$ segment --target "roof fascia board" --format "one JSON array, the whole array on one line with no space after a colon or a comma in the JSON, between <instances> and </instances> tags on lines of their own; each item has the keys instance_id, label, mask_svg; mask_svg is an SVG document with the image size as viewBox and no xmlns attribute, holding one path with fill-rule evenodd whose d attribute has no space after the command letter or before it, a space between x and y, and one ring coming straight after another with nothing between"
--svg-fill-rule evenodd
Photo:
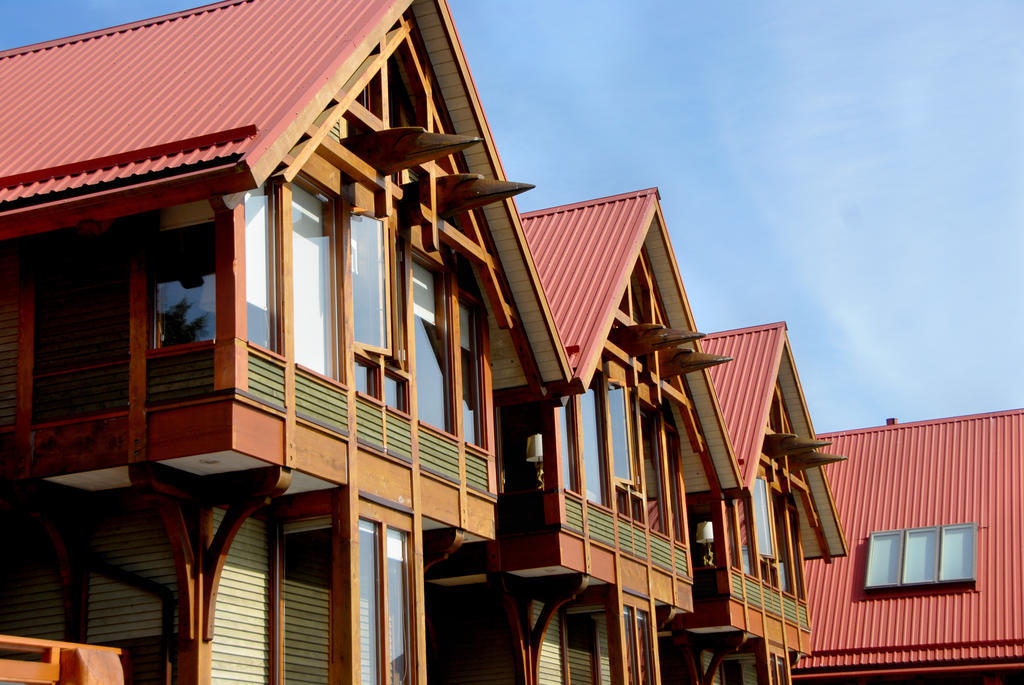
<instances>
[{"instance_id":1,"label":"roof fascia board","mask_svg":"<svg viewBox=\"0 0 1024 685\"><path fill-rule=\"evenodd\" d=\"M502 202L500 206L510 226L515 247L515 255L521 262L530 286L532 301L525 301L512 288L512 293L519 321L523 322L531 349L537 361L545 357L553 358L558 369L555 376L545 377L542 369L542 380L546 383L566 383L572 378L572 372L564 347L559 337L547 299L542 290L539 276L528 248L515 201L510 198ZM447 0L416 0L417 6L425 2L429 3L438 14L445 38L479 135L482 139L491 173L496 180L508 180L476 87ZM535 308L543 323L544 333L537 332L533 326L526 326L521 315ZM498 204L485 207L485 214L496 210ZM539 352L540 347L546 348L546 354Z\"/></svg>"},{"instance_id":2,"label":"roof fascia board","mask_svg":"<svg viewBox=\"0 0 1024 685\"><path fill-rule=\"evenodd\" d=\"M647 228L636 232L628 253L628 258L623 262L629 266L620 273L620 284L614 291L614 296L607 301L602 311L603 322L597 335L588 344L588 354L577 367L576 374L580 379L584 388L588 388L600 364L605 342L609 336L615 317L615 311L625 292L645 241L658 217L658 202L655 196L650 207L644 214L642 219L638 224Z\"/></svg>"},{"instance_id":3,"label":"roof fascia board","mask_svg":"<svg viewBox=\"0 0 1024 685\"><path fill-rule=\"evenodd\" d=\"M188 172L167 178L152 179L130 185L98 191L36 205L31 205L0 213L0 241L63 228L85 221L100 221L209 198L213 195L224 195L244 191L253 188L253 180L246 167L235 162L219 166Z\"/></svg>"},{"instance_id":4,"label":"roof fascia board","mask_svg":"<svg viewBox=\"0 0 1024 685\"><path fill-rule=\"evenodd\" d=\"M312 79L313 85L293 102L283 104L276 123L261 133L244 159L251 167L256 186L260 185L272 174L308 128L339 92L353 73L362 63L411 4L411 0L397 0L350 55L321 78ZM297 110L297 114L289 117L288 113Z\"/></svg>"},{"instance_id":5,"label":"roof fascia board","mask_svg":"<svg viewBox=\"0 0 1024 685\"><path fill-rule=\"evenodd\" d=\"M782 337L782 348L779 359L778 379L785 374L795 389L795 400L799 407L794 409L789 401L786 402L786 410L792 423L795 414L803 420L806 437L814 438L815 434L793 354L788 336L788 332L784 331ZM831 556L845 556L848 552L848 546L828 480L824 471L820 466L811 470L819 472L821 480L820 490L824 493L812 491L812 498L820 521L825 522L833 526L841 544L841 549L829 549Z\"/></svg>"}]
</instances>

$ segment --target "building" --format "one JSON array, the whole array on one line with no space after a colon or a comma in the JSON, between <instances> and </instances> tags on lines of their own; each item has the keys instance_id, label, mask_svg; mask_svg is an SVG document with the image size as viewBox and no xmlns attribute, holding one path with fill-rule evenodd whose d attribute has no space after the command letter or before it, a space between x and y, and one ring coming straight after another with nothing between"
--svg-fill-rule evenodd
<instances>
[{"instance_id":1,"label":"building","mask_svg":"<svg viewBox=\"0 0 1024 685\"><path fill-rule=\"evenodd\" d=\"M1024 522L1020 501L1024 475L1024 409L901 424L890 418L886 425L819 436L850 459L839 468L826 467L851 546L851 555L828 568L812 563L807 573L811 608L819 618L812 640L813 654L800 662L795 678L800 683L939 683L992 684L1024 682L1024 612L1021 545Z\"/></svg>"},{"instance_id":2,"label":"building","mask_svg":"<svg viewBox=\"0 0 1024 685\"><path fill-rule=\"evenodd\" d=\"M828 444L817 440L800 383L784 322L711 334L702 341L707 352L732 358L733 362L712 367L710 371L740 468L740 487L726 495L724 506L715 504L712 515L722 519L729 533L721 562L697 575L694 613L676 618L677 624L695 634L693 642L733 635L732 650L722 655L725 664L735 663L759 683L789 683L791 665L811 653L811 626L814 615L808 606L804 560L822 559L830 563L848 551L823 465L843 458L819 451Z\"/></svg>"},{"instance_id":3,"label":"building","mask_svg":"<svg viewBox=\"0 0 1024 685\"><path fill-rule=\"evenodd\" d=\"M443 1L231 0L150 20L1 53L0 154L0 455L5 543L0 568L0 633L21 638L8 647L42 654L46 664L3 663L0 680L26 672L55 681L61 661L101 661L111 653L28 640L115 645L124 651L133 682L300 682L427 683L424 573L440 539L494 539L497 496L495 396L542 397L545 384L568 382L568 364L542 295L511 196L529 187L506 182L446 5Z\"/></svg>"},{"instance_id":4,"label":"building","mask_svg":"<svg viewBox=\"0 0 1024 685\"><path fill-rule=\"evenodd\" d=\"M511 198L530 187L506 179L445 0L228 0L192 10L0 53L0 377L0 524L7 553L0 563L0 680L112 683L492 683L539 684L769 683L787 679L789 662L806 651L809 620L799 580L803 556L832 558L845 552L824 475L807 454L771 440L786 431L813 437L785 342L775 349L775 365L740 397L761 391L768 405L751 407L717 396L712 371L731 366L696 330L655 189L519 215ZM776 528L755 523L758 476L771 482ZM765 532L786 552L773 555L755 541Z\"/></svg>"}]
</instances>

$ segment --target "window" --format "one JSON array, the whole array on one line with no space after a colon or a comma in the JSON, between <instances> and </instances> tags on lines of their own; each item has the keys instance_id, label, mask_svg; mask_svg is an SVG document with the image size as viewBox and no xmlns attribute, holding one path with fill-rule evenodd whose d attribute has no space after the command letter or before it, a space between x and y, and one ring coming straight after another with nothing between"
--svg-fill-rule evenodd
<instances>
[{"instance_id":1,"label":"window","mask_svg":"<svg viewBox=\"0 0 1024 685\"><path fill-rule=\"evenodd\" d=\"M419 420L443 429L448 429L447 420L447 344L443 284L438 276L418 263L413 263L413 303L415 322L416 385Z\"/></svg>"},{"instance_id":2,"label":"window","mask_svg":"<svg viewBox=\"0 0 1024 685\"><path fill-rule=\"evenodd\" d=\"M466 303L459 302L459 311L461 372L463 433L464 441L482 445L481 414L481 394L479 373L478 332L478 314L475 308Z\"/></svg>"},{"instance_id":3,"label":"window","mask_svg":"<svg viewBox=\"0 0 1024 685\"><path fill-rule=\"evenodd\" d=\"M650 685L654 683L653 655L649 614L645 611L625 605L623 612L627 669L627 685Z\"/></svg>"},{"instance_id":4,"label":"window","mask_svg":"<svg viewBox=\"0 0 1024 685\"><path fill-rule=\"evenodd\" d=\"M756 478L754 486L753 503L758 551L761 556L770 557L775 557L772 539L769 506L768 482L763 478Z\"/></svg>"},{"instance_id":5,"label":"window","mask_svg":"<svg viewBox=\"0 0 1024 685\"><path fill-rule=\"evenodd\" d=\"M388 527L382 537L381 524L363 519L359 519L360 599L359 603L361 682L371 685L387 682L393 685L410 685L412 664L411 647L408 549L408 534ZM381 544L383 540L383 564L381 564Z\"/></svg>"},{"instance_id":6,"label":"window","mask_svg":"<svg viewBox=\"0 0 1024 685\"><path fill-rule=\"evenodd\" d=\"M665 423L666 444L668 449L669 481L671 496L673 524L676 540L683 544L687 544L684 491L681 486L680 477L682 473L682 466L679 435L666 418Z\"/></svg>"},{"instance_id":7,"label":"window","mask_svg":"<svg viewBox=\"0 0 1024 685\"><path fill-rule=\"evenodd\" d=\"M189 227L161 232L157 238L155 252L155 311L154 344L161 347L214 339L216 327L215 235L213 223L208 223Z\"/></svg>"},{"instance_id":8,"label":"window","mask_svg":"<svg viewBox=\"0 0 1024 685\"><path fill-rule=\"evenodd\" d=\"M574 415L574 404L570 403L566 406L557 408L559 427L559 435L562 471L562 483L564 488L569 490L578 491L579 487L574 466L575 461L574 436L573 428L575 424Z\"/></svg>"},{"instance_id":9,"label":"window","mask_svg":"<svg viewBox=\"0 0 1024 685\"><path fill-rule=\"evenodd\" d=\"M274 233L272 227L270 197L262 187L245 194L244 202L245 222L245 260L247 315L247 337L250 342L272 350L277 350L275 307L277 294L276 287L275 246Z\"/></svg>"},{"instance_id":10,"label":"window","mask_svg":"<svg viewBox=\"0 0 1024 685\"><path fill-rule=\"evenodd\" d=\"M624 481L632 482L631 457L629 447L625 390L617 385L609 384L607 390L609 429L611 436L613 470L615 479Z\"/></svg>"},{"instance_id":11,"label":"window","mask_svg":"<svg viewBox=\"0 0 1024 685\"><path fill-rule=\"evenodd\" d=\"M331 592L331 531L329 521L318 519L285 523L283 529L283 576L281 580L283 668L285 682L308 680L327 682L329 669Z\"/></svg>"},{"instance_id":12,"label":"window","mask_svg":"<svg viewBox=\"0 0 1024 685\"><path fill-rule=\"evenodd\" d=\"M660 434L658 416L645 413L641 417L641 427L640 431L643 455L646 484L646 504L648 524L651 529L660 532L666 532L665 512L659 439Z\"/></svg>"},{"instance_id":13,"label":"window","mask_svg":"<svg viewBox=\"0 0 1024 685\"><path fill-rule=\"evenodd\" d=\"M336 376L335 356L333 257L331 215L331 202L322 195L315 195L297 186L292 186L292 197L293 302L296 362L312 370L327 376Z\"/></svg>"},{"instance_id":14,"label":"window","mask_svg":"<svg viewBox=\"0 0 1024 685\"><path fill-rule=\"evenodd\" d=\"M366 216L350 215L350 234L354 339L356 343L379 349L388 349L388 315L387 270L388 263L385 239L386 232L382 221Z\"/></svg>"},{"instance_id":15,"label":"window","mask_svg":"<svg viewBox=\"0 0 1024 685\"><path fill-rule=\"evenodd\" d=\"M608 506L605 470L603 466L603 449L599 446L603 439L603 434L599 432L598 409L596 393L592 387L580 399L581 411L582 445L584 472L584 486L588 500L603 505Z\"/></svg>"},{"instance_id":16,"label":"window","mask_svg":"<svg viewBox=\"0 0 1024 685\"><path fill-rule=\"evenodd\" d=\"M870 535L865 587L869 588L938 583L975 581L976 541L977 524L970 523L933 527L875 532Z\"/></svg>"}]
</instances>

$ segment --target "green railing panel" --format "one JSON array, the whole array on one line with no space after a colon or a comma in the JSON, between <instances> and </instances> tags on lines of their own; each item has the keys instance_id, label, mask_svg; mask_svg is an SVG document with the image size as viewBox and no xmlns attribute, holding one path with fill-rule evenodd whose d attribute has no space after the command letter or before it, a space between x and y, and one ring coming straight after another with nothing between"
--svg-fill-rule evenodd
<instances>
[{"instance_id":1,"label":"green railing panel","mask_svg":"<svg viewBox=\"0 0 1024 685\"><path fill-rule=\"evenodd\" d=\"M467 484L483 491L488 491L488 462L486 457L467 451L466 454L466 480Z\"/></svg>"},{"instance_id":2,"label":"green railing panel","mask_svg":"<svg viewBox=\"0 0 1024 685\"><path fill-rule=\"evenodd\" d=\"M364 399L356 397L356 434L358 439L368 444L384 448L384 424L383 411L381 407Z\"/></svg>"},{"instance_id":3,"label":"green railing panel","mask_svg":"<svg viewBox=\"0 0 1024 685\"><path fill-rule=\"evenodd\" d=\"M615 528L612 514L606 512L588 505L587 510L588 516L590 537L603 543L613 547L615 546Z\"/></svg>"},{"instance_id":4,"label":"green railing panel","mask_svg":"<svg viewBox=\"0 0 1024 685\"><path fill-rule=\"evenodd\" d=\"M328 428L341 432L348 433L348 398L345 391L312 377L296 372L296 411L299 416L321 424Z\"/></svg>"},{"instance_id":5,"label":"green railing panel","mask_svg":"<svg viewBox=\"0 0 1024 685\"><path fill-rule=\"evenodd\" d=\"M581 501L571 497L565 496L566 520L566 526L569 528L581 533L583 532L583 505Z\"/></svg>"},{"instance_id":6,"label":"green railing panel","mask_svg":"<svg viewBox=\"0 0 1024 685\"><path fill-rule=\"evenodd\" d=\"M214 391L214 349L207 349L180 355L154 357L147 360L147 403L153 403L178 401L210 393Z\"/></svg>"},{"instance_id":7,"label":"green railing panel","mask_svg":"<svg viewBox=\"0 0 1024 685\"><path fill-rule=\"evenodd\" d=\"M671 571L673 565L671 547L670 543L656 535L650 535L650 556L653 564Z\"/></svg>"},{"instance_id":8,"label":"green railing panel","mask_svg":"<svg viewBox=\"0 0 1024 685\"><path fill-rule=\"evenodd\" d=\"M648 535L645 528L638 526L633 526L633 554L646 560L649 554L648 539Z\"/></svg>"},{"instance_id":9,"label":"green railing panel","mask_svg":"<svg viewBox=\"0 0 1024 685\"><path fill-rule=\"evenodd\" d=\"M675 547L675 569L677 574L687 577L690 576L686 551L687 548L677 545Z\"/></svg>"},{"instance_id":10,"label":"green railing panel","mask_svg":"<svg viewBox=\"0 0 1024 685\"><path fill-rule=\"evenodd\" d=\"M456 481L460 480L458 452L458 446L454 441L421 428L419 434L420 461L422 465L434 471L450 477Z\"/></svg>"},{"instance_id":11,"label":"green railing panel","mask_svg":"<svg viewBox=\"0 0 1024 685\"><path fill-rule=\"evenodd\" d=\"M251 394L283 409L285 401L284 380L284 369L282 365L251 352L248 356L249 390Z\"/></svg>"},{"instance_id":12,"label":"green railing panel","mask_svg":"<svg viewBox=\"0 0 1024 685\"><path fill-rule=\"evenodd\" d=\"M809 629L810 627L809 622L808 611L806 605L801 603L798 607L799 618L799 622L802 627Z\"/></svg>"},{"instance_id":13,"label":"green railing panel","mask_svg":"<svg viewBox=\"0 0 1024 685\"><path fill-rule=\"evenodd\" d=\"M386 420L386 429L387 451L408 459L412 459L412 436L411 421L404 417L387 411Z\"/></svg>"},{"instance_id":14,"label":"green railing panel","mask_svg":"<svg viewBox=\"0 0 1024 685\"><path fill-rule=\"evenodd\" d=\"M743 586L744 588L743 575L739 572L734 570L730 572L731 588L731 593L733 597L742 600L743 598Z\"/></svg>"},{"instance_id":15,"label":"green railing panel","mask_svg":"<svg viewBox=\"0 0 1024 685\"><path fill-rule=\"evenodd\" d=\"M762 589L760 583L757 581L748 577L744 578L745 584L746 596L748 604L760 607L762 604Z\"/></svg>"},{"instance_id":16,"label":"green railing panel","mask_svg":"<svg viewBox=\"0 0 1024 685\"><path fill-rule=\"evenodd\" d=\"M796 601L789 597L784 596L782 599L784 617L788 620L795 623L798 621L798 614Z\"/></svg>"}]
</instances>

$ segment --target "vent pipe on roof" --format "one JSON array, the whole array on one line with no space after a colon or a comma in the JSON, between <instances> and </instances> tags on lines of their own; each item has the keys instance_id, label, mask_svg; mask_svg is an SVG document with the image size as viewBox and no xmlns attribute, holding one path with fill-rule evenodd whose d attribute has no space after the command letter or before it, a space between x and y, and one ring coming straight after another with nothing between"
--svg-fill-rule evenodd
<instances>
[{"instance_id":1,"label":"vent pipe on roof","mask_svg":"<svg viewBox=\"0 0 1024 685\"><path fill-rule=\"evenodd\" d=\"M897 425L898 423L898 419L894 417L891 417L886 419L886 425L888 426Z\"/></svg>"}]
</instances>

